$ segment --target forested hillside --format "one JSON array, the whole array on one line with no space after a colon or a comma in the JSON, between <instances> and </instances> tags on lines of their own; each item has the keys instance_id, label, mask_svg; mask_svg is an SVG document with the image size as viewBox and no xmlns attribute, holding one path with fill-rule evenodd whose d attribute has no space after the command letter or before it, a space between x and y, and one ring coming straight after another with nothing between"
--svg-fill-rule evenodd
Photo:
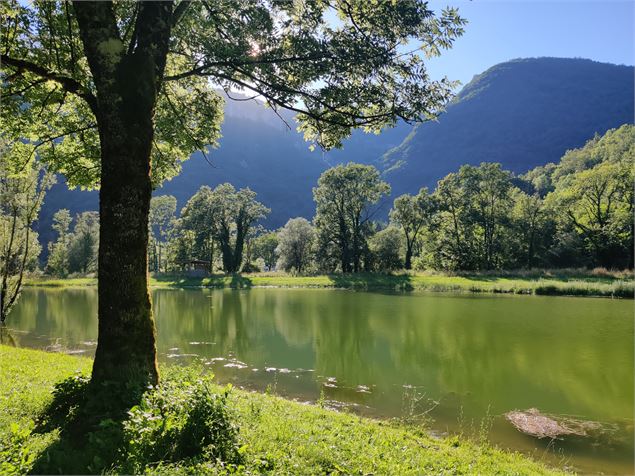
<instances>
[{"instance_id":1,"label":"forested hillside","mask_svg":"<svg viewBox=\"0 0 635 476\"><path fill-rule=\"evenodd\" d=\"M179 210L202 185L214 186L227 181L239 188L249 187L258 193L259 200L272 210L264 224L271 228L280 227L292 216L311 217L315 210L311 192L321 173L331 166L350 161L376 165L391 186L394 197L404 192L415 193L422 185L434 190L437 180L465 164L478 164L485 161L501 163L503 167L516 173L522 173L536 166L558 161L567 150L581 146L593 135L633 121L633 67L619 66L578 59L541 58L510 61L495 66L473 79L460 93L437 122L423 124L415 128L402 124L377 136L357 131L345 144L343 149L324 153L318 150L311 152L300 134L296 132L293 117L286 112L281 119L272 111L253 101L234 101L227 99L220 147L210 153L207 161L200 153L185 162L181 174L163 185L155 194L171 194L177 198ZM72 215L85 210L97 210L97 192L68 191L62 181L48 193L41 215L39 228L43 242L49 241L53 213L60 208L68 208Z\"/></svg>"},{"instance_id":2,"label":"forested hillside","mask_svg":"<svg viewBox=\"0 0 635 476\"><path fill-rule=\"evenodd\" d=\"M600 63L583 59L537 58L515 60L499 64L476 76L463 89L438 122L419 124L400 146L387 152L379 162L395 193L416 192L422 184L432 188L440 178L466 164L478 164L482 162L496 162L517 174L549 162L557 162L566 150L583 146L588 139L596 134L604 134L607 130L633 121L634 67Z\"/></svg>"}]
</instances>

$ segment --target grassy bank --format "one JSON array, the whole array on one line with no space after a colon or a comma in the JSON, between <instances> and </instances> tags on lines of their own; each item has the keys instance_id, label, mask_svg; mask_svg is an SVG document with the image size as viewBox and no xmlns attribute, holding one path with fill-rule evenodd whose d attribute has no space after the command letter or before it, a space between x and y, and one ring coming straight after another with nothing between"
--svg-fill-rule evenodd
<instances>
[{"instance_id":1,"label":"grassy bank","mask_svg":"<svg viewBox=\"0 0 635 476\"><path fill-rule=\"evenodd\" d=\"M547 295L588 296L633 298L635 287L632 274L625 272L598 272L575 270L557 270L555 271L522 271L514 272L449 274L441 273L406 273L384 274L372 273L319 275L311 276L295 276L283 273L260 273L233 275L215 275L199 278L174 275L162 275L151 278L151 286L184 288L191 287L226 288L243 289L253 287L301 287L399 291L404 292L430 291L453 292L505 293ZM74 279L34 279L27 282L29 286L70 287L96 285L95 278L76 278Z\"/></svg>"},{"instance_id":2,"label":"grassy bank","mask_svg":"<svg viewBox=\"0 0 635 476\"><path fill-rule=\"evenodd\" d=\"M168 463L140 457L143 436L137 436L132 443L124 443L115 462L102 468L110 472L156 472L170 474L213 474L222 472L293 474L371 474L556 474L552 470L519 454L506 452L484 445L479 445L457 437L433 438L422 429L391 422L381 422L285 400L275 396L258 394L232 389L227 398L228 413L238 429L236 445L240 454L240 464L229 465L211 461L204 454L191 455L184 459ZM100 432L89 434L90 450L65 447L62 454L60 448L60 429L41 424L51 401L53 385L77 372L89 373L91 361L85 358L0 346L0 474L22 474L34 469L49 472L69 472L69 467L55 466L60 456L72 469L81 472L94 472L106 456L98 454L95 448L108 448ZM204 379L196 368L163 367L163 388L175 394L167 396L171 400L193 393L189 389ZM141 418L152 410L144 406L142 411L133 412L127 425L141 435L166 425L151 418ZM210 385L211 393L222 393L221 387ZM99 428L112 426L113 422L104 422Z\"/></svg>"}]
</instances>

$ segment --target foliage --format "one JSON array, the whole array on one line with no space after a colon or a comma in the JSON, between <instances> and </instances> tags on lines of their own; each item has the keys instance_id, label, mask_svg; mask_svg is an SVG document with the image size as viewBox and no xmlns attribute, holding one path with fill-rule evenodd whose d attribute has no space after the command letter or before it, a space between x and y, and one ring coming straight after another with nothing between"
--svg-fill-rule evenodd
<instances>
[{"instance_id":1,"label":"foliage","mask_svg":"<svg viewBox=\"0 0 635 476\"><path fill-rule=\"evenodd\" d=\"M441 180L433 195L439 209L422 232L422 249L417 261L419 267L455 270L471 270L565 266L601 266L609 268L633 268L633 158L635 154L635 126L625 125L618 129L609 131L605 136L592 138L583 148L567 152L560 163L537 168L519 178L501 169L500 164L483 163L479 167L465 166Z\"/></svg>"},{"instance_id":2,"label":"foliage","mask_svg":"<svg viewBox=\"0 0 635 476\"><path fill-rule=\"evenodd\" d=\"M182 381L168 381L156 389L146 393L140 405L132 408L123 426L125 451L121 458L123 467L131 474L138 474L154 463L173 463L188 459L192 465L201 460L210 461L220 464L237 464L241 462L242 457L237 444L238 429L232 421L227 405L227 400L232 386L227 387L220 393L210 387L210 376L193 383Z\"/></svg>"},{"instance_id":3,"label":"foliage","mask_svg":"<svg viewBox=\"0 0 635 476\"><path fill-rule=\"evenodd\" d=\"M84 212L76 216L73 232L69 238L69 268L70 272L86 274L97 270L97 259L99 243L99 216L97 212Z\"/></svg>"},{"instance_id":4,"label":"foliage","mask_svg":"<svg viewBox=\"0 0 635 476\"><path fill-rule=\"evenodd\" d=\"M276 254L276 250L279 244L279 240L278 233L272 231L272 232L263 233L254 239L254 250L253 254L256 259L263 259L263 264L267 270L271 270L275 267L277 258Z\"/></svg>"},{"instance_id":5,"label":"foliage","mask_svg":"<svg viewBox=\"0 0 635 476\"><path fill-rule=\"evenodd\" d=\"M37 218L46 193L54 182L54 176L44 170L41 164L30 154L28 146L20 142L7 142L3 140L0 144L0 322L4 322L19 297L25 272L36 267L41 248L37 238L37 234L32 227Z\"/></svg>"},{"instance_id":6,"label":"foliage","mask_svg":"<svg viewBox=\"0 0 635 476\"><path fill-rule=\"evenodd\" d=\"M433 214L435 210L436 204L429 194L427 188L422 188L416 196L412 196L408 194L401 195L394 200L393 208L390 212L390 220L403 230L406 247L405 260L404 265L405 269L411 269L412 258L419 235L423 227L429 225Z\"/></svg>"},{"instance_id":7,"label":"foliage","mask_svg":"<svg viewBox=\"0 0 635 476\"><path fill-rule=\"evenodd\" d=\"M214 255L214 243L218 243L222 257L223 269L227 272L235 272L239 271L243 262L243 255L245 244L254 223L265 216L270 210L255 199L256 194L248 188L237 190L230 184L225 183L220 185L214 189L204 186L188 201L181 213L181 218L178 225L178 232L191 231L194 239L192 252L197 253L198 259L207 258L213 263Z\"/></svg>"},{"instance_id":8,"label":"foliage","mask_svg":"<svg viewBox=\"0 0 635 476\"><path fill-rule=\"evenodd\" d=\"M180 215L171 238L171 242L176 242L175 256L171 259L173 264L180 263L184 264L193 259L209 260L213 267L216 212L214 208L214 196L211 188L203 186L189 199L181 211Z\"/></svg>"},{"instance_id":9,"label":"foliage","mask_svg":"<svg viewBox=\"0 0 635 476\"><path fill-rule=\"evenodd\" d=\"M48 244L49 254L46 269L47 273L54 276L64 277L71 273L85 275L97 271L99 233L99 216L97 212L83 212L76 216L72 232L68 232L72 221L67 209L61 209L54 215L54 229L57 233L57 240Z\"/></svg>"},{"instance_id":10,"label":"foliage","mask_svg":"<svg viewBox=\"0 0 635 476\"><path fill-rule=\"evenodd\" d=\"M568 154L554 172L555 189L547 196L546 200L556 217L560 241L564 241L569 231L577 235L589 264L607 267L633 267L633 210L634 206L633 187L633 159L635 152L635 126L624 126L620 129L610 133L603 139L595 139L574 154ZM568 172L573 162L577 162L580 169Z\"/></svg>"},{"instance_id":11,"label":"foliage","mask_svg":"<svg viewBox=\"0 0 635 476\"><path fill-rule=\"evenodd\" d=\"M150 204L149 223L150 234L149 247L151 257L152 269L156 272L167 269L168 267L165 250L167 240L174 226L176 220L175 213L176 213L177 201L175 197L170 195L152 197Z\"/></svg>"},{"instance_id":12,"label":"foliage","mask_svg":"<svg viewBox=\"0 0 635 476\"><path fill-rule=\"evenodd\" d=\"M315 229L306 219L299 217L290 219L278 233L278 239L279 243L276 252L278 256L277 268L287 271L293 270L299 274L308 269L311 263L313 246L315 239Z\"/></svg>"},{"instance_id":13,"label":"foliage","mask_svg":"<svg viewBox=\"0 0 635 476\"><path fill-rule=\"evenodd\" d=\"M439 205L439 212L435 218L434 230L435 240L433 244L436 263L439 267L449 269L486 269L499 268L507 264L505 261L508 257L505 240L506 214L511 206L511 191L512 187L511 174L502 170L500 164L483 163L479 167L463 166L458 173L450 174L440 181L434 195Z\"/></svg>"},{"instance_id":14,"label":"foliage","mask_svg":"<svg viewBox=\"0 0 635 476\"><path fill-rule=\"evenodd\" d=\"M49 252L46 269L46 273L56 276L65 277L69 272L69 230L72 220L70 213L67 209L59 209L53 217L53 228L57 235L57 239L53 242L49 242L48 247Z\"/></svg>"},{"instance_id":15,"label":"foliage","mask_svg":"<svg viewBox=\"0 0 635 476\"><path fill-rule=\"evenodd\" d=\"M183 3L169 9L169 20L159 34L169 36L170 48L157 61L165 63L165 76L156 100L155 141L152 147L153 177L155 184L178 173L179 165L193 151L218 142L223 102L212 87L248 89L261 95L273 107L297 110L301 129L307 137L328 148L338 144L356 126L375 131L400 119L424 120L437 115L450 96L454 84L446 79L432 82L427 75L422 55L437 56L462 34L464 22L455 9L447 9L436 15L422 2L411 0L397 3L336 2L331 8L319 1L277 3L228 1L218 10L202 2ZM100 162L96 96L106 90L102 80L109 69L95 69L98 62L124 63L132 55L145 53L143 41L137 41L151 26L150 9L142 14L131 4L120 3L100 9L85 7L95 20L111 19L116 31L105 28L101 32L110 48L96 51L80 37L90 31L82 21L82 12L62 2L28 5L17 2L3 3L2 14L9 33L3 37L3 62L10 79L6 87L4 114L8 133L38 141L41 157L74 184L96 186L100 173ZM394 46L416 39L421 47L405 54ZM339 18L333 26L324 11L329 10Z\"/></svg>"},{"instance_id":16,"label":"foliage","mask_svg":"<svg viewBox=\"0 0 635 476\"><path fill-rule=\"evenodd\" d=\"M384 272L400 269L404 266L400 254L403 240L401 231L395 227L388 227L374 234L369 241L369 248L372 255L373 269Z\"/></svg>"},{"instance_id":17,"label":"foliage","mask_svg":"<svg viewBox=\"0 0 635 476\"><path fill-rule=\"evenodd\" d=\"M315 224L318 237L318 252L323 258L337 257L342 273L362 271L363 256L367 249L367 238L372 231L371 220L378 210L376 206L382 197L390 193L390 186L380 178L378 170L373 166L350 163L346 165L340 165L327 170L320 177L317 188L312 189L316 206Z\"/></svg>"}]
</instances>

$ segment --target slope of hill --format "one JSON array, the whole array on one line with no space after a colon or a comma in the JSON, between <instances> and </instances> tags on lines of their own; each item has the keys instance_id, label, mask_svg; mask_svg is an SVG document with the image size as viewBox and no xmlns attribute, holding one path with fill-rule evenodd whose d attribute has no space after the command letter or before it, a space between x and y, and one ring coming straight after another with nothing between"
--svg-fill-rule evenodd
<instances>
[{"instance_id":1,"label":"slope of hill","mask_svg":"<svg viewBox=\"0 0 635 476\"><path fill-rule=\"evenodd\" d=\"M291 129L271 111L253 101L227 101L220 147L209 155L211 165L198 153L184 164L182 173L159 189L155 194L172 194L177 197L179 210L201 185L214 186L227 180L238 187L248 186L258 193L258 199L273 210L264 225L273 228L283 225L290 216L313 216L312 188L323 170L338 163L351 161L376 164L393 187L393 195L405 192L415 192L423 185L434 188L437 180L465 163L501 162L505 168L521 173L539 165L558 161L566 150L582 146L593 135L633 121L633 67L605 64L579 59L538 58L515 60L497 65L477 76L462 90L438 121L412 127L402 124L377 136L357 131L345 144L343 149L324 154L320 151L310 152L307 144L297 132L291 114L283 114ZM92 192L68 191L62 181L49 193L42 211L39 228L41 241L46 244L51 238L50 224L53 213L60 208L67 208L74 214L81 211L98 209L98 193Z\"/></svg>"},{"instance_id":2,"label":"slope of hill","mask_svg":"<svg viewBox=\"0 0 635 476\"><path fill-rule=\"evenodd\" d=\"M611 128L633 122L634 108L634 68L578 59L548 58L516 59L499 64L476 76L462 90L438 121L418 125L401 144L385 153L378 161L395 193L414 192L424 185L434 188L438 179L466 164L477 164L483 162L500 162L504 168L520 173L548 162L557 162L566 150L581 146L596 133L602 134Z\"/></svg>"},{"instance_id":3,"label":"slope of hill","mask_svg":"<svg viewBox=\"0 0 635 476\"><path fill-rule=\"evenodd\" d=\"M311 217L315 211L311 192L322 171L338 163L351 161L367 163L373 162L389 148L397 146L411 130L411 126L401 124L379 135L369 134L357 130L346 142L344 148L324 153L320 150L310 151L309 145L295 129L296 125L290 113L282 113L282 119L272 111L256 101L234 101L227 99L220 146L208 154L208 161L198 152L183 164L182 173L155 191L155 195L171 194L176 196L179 211L189 198L203 185L215 186L224 182L230 182L238 188L249 187L258 193L258 200L271 209L271 213L264 222L265 227L275 228L283 225L290 217L297 216ZM61 179L47 195L41 214L38 227L41 242L45 244L53 238L51 228L53 214L60 208L68 208L73 216L79 212L98 209L98 193L67 189L65 182Z\"/></svg>"}]
</instances>

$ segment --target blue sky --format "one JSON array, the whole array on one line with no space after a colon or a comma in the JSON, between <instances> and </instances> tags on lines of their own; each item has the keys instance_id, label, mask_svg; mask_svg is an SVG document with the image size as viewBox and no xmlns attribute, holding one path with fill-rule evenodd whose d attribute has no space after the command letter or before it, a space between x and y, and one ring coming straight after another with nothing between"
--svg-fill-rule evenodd
<instances>
[{"instance_id":1,"label":"blue sky","mask_svg":"<svg viewBox=\"0 0 635 476\"><path fill-rule=\"evenodd\" d=\"M430 0L429 7L436 11L447 5L458 7L461 15L469 21L463 36L458 39L451 50L443 52L442 56L429 61L428 69L434 79L445 75L452 79L459 79L464 85L475 75L498 63L514 58L548 56L589 58L597 61L633 65L635 54L634 44L635 0L605 0L601 1L579 0L562 0L558 1L536 0L531 1L511 0L476 0L472 1L456 0Z\"/></svg>"}]
</instances>

